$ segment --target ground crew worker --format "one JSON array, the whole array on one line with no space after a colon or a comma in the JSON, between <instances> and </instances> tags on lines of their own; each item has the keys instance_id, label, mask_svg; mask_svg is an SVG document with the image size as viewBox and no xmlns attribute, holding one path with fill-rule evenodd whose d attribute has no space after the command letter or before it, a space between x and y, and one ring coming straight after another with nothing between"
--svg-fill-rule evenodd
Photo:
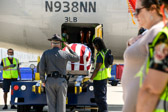
<instances>
[{"instance_id":1,"label":"ground crew worker","mask_svg":"<svg viewBox=\"0 0 168 112\"><path fill-rule=\"evenodd\" d=\"M2 59L1 66L2 68L3 66L3 85L4 97L3 95L4 99L4 104L5 104L3 108L4 109L8 109L7 102L7 95L10 89L11 82L13 81L17 81L18 76L19 76L21 80L21 77L19 67L19 60L13 57L14 53L14 50L10 48L10 49L7 50L8 57ZM11 105L11 109L15 109L17 108L13 105Z\"/></svg>"},{"instance_id":2,"label":"ground crew worker","mask_svg":"<svg viewBox=\"0 0 168 112\"><path fill-rule=\"evenodd\" d=\"M139 91L138 98L137 107L136 112L168 112L168 26L166 25L168 21L168 0L162 0L162 1L165 4L161 6L161 11L163 15L163 20L165 24L166 27L165 27L162 29L148 46L149 50L148 49L149 53L148 58L144 66L142 66L141 70L138 74L140 77L140 85L141 87ZM160 0L157 0L158 4L162 3L161 2ZM145 80L144 81L144 82L141 81Z\"/></svg>"},{"instance_id":3,"label":"ground crew worker","mask_svg":"<svg viewBox=\"0 0 168 112\"><path fill-rule=\"evenodd\" d=\"M107 79L112 75L110 74L106 74L108 73L107 70L109 70L105 68L105 54L107 50L105 45L102 39L98 37L96 37L93 41L93 45L96 50L98 51L96 58L96 67L90 79L93 80L94 92L95 98L99 111L100 112L108 112L107 105L107 101L106 103L107 97L106 99L107 91Z\"/></svg>"},{"instance_id":4,"label":"ground crew worker","mask_svg":"<svg viewBox=\"0 0 168 112\"><path fill-rule=\"evenodd\" d=\"M64 28L63 27L62 34L62 40L65 42L67 42L69 38L68 33L67 35L67 30ZM63 42L62 43L62 48L66 47L65 46Z\"/></svg>"},{"instance_id":5,"label":"ground crew worker","mask_svg":"<svg viewBox=\"0 0 168 112\"><path fill-rule=\"evenodd\" d=\"M68 87L66 77L66 66L68 61L72 61L75 62L79 61L79 57L69 46L69 45L64 42L65 46L69 49L70 53L66 52L68 51L63 51L59 48L61 48L61 43L62 41L58 35L54 35L51 39L47 39L52 42L51 43L52 49L51 49L44 51L44 52L40 61L39 69L40 75L40 77L42 81L44 86L45 86L47 99L48 109L49 112L65 112L66 110L66 105L67 87ZM46 83L45 81L45 72L47 75Z\"/></svg>"}]
</instances>

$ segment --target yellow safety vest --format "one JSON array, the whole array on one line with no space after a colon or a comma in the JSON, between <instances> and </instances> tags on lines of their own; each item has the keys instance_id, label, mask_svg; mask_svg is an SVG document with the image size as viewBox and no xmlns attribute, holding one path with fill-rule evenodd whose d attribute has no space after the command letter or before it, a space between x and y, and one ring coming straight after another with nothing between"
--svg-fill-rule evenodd
<instances>
[{"instance_id":1,"label":"yellow safety vest","mask_svg":"<svg viewBox=\"0 0 168 112\"><path fill-rule=\"evenodd\" d=\"M97 74L93 79L94 80L103 80L109 78L111 78L111 66L108 68L105 67L105 54L106 54L108 50L104 53L103 51L102 51L97 54L96 59L97 61L97 58L100 54L102 56L103 60L103 62Z\"/></svg>"},{"instance_id":2,"label":"yellow safety vest","mask_svg":"<svg viewBox=\"0 0 168 112\"><path fill-rule=\"evenodd\" d=\"M18 59L14 58L13 59L13 64L17 64L16 65L15 67L11 67L5 70L3 70L3 79L9 79L14 78L18 78L18 66L19 62ZM3 67L8 66L12 65L11 64L8 58L9 57L5 58L2 59L3 63Z\"/></svg>"},{"instance_id":3,"label":"yellow safety vest","mask_svg":"<svg viewBox=\"0 0 168 112\"><path fill-rule=\"evenodd\" d=\"M167 85L164 91L160 97L160 99L154 111L155 112L168 112L168 85ZM149 55L146 68L146 75L148 72L150 63L150 59L153 57L154 53L154 47L157 41L161 35L162 34L164 33L164 35L165 33L168 39L168 27L164 27L166 28L163 28L161 32L159 32L153 41L152 44L149 45ZM140 77L140 88L142 85L144 76L143 72L144 66L142 66L140 70L136 75L136 76Z\"/></svg>"}]
</instances>

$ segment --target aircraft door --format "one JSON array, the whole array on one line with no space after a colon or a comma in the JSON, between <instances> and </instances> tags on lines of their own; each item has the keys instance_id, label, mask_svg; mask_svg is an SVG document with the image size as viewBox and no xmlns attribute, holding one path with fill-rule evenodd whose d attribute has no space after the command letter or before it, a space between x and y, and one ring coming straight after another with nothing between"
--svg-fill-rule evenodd
<instances>
[{"instance_id":1,"label":"aircraft door","mask_svg":"<svg viewBox=\"0 0 168 112\"><path fill-rule=\"evenodd\" d=\"M95 27L95 37L99 37L102 38L103 36L103 25L101 24Z\"/></svg>"}]
</instances>

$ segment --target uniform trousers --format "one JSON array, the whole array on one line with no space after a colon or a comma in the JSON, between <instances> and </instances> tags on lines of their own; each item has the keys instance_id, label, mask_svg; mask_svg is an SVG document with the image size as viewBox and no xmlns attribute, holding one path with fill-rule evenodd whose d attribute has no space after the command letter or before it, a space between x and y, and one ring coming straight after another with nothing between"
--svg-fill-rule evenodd
<instances>
[{"instance_id":1,"label":"uniform trousers","mask_svg":"<svg viewBox=\"0 0 168 112\"><path fill-rule=\"evenodd\" d=\"M107 105L107 101L106 103L107 97L106 99L107 89L107 79L103 80L95 80L93 81L94 89L95 100L97 104L99 111L100 112L108 112Z\"/></svg>"},{"instance_id":2,"label":"uniform trousers","mask_svg":"<svg viewBox=\"0 0 168 112\"><path fill-rule=\"evenodd\" d=\"M45 87L46 91L47 100L48 108L48 112L66 112L66 105L67 89L68 85L67 84L67 80L64 78L60 78L48 77L46 83Z\"/></svg>"}]
</instances>

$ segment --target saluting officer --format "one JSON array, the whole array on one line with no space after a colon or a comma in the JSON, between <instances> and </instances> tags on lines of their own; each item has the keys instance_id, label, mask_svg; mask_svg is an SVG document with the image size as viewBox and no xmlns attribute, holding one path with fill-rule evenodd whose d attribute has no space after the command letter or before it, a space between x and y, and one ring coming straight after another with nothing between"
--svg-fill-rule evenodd
<instances>
[{"instance_id":1,"label":"saluting officer","mask_svg":"<svg viewBox=\"0 0 168 112\"><path fill-rule=\"evenodd\" d=\"M58 35L54 35L51 39L47 39L52 42L51 43L52 49L51 49L44 51L44 52L41 59L39 67L40 77L46 90L47 101L48 107L49 112L65 112L66 110L66 105L67 87L68 87L66 77L66 66L68 61L72 61L75 62L79 61L79 56L71 49L67 43L64 43L67 48L69 49L70 53L69 53L66 51L62 51L61 48L61 43L63 42ZM45 72L47 75L47 79L45 83L45 80Z\"/></svg>"}]
</instances>

